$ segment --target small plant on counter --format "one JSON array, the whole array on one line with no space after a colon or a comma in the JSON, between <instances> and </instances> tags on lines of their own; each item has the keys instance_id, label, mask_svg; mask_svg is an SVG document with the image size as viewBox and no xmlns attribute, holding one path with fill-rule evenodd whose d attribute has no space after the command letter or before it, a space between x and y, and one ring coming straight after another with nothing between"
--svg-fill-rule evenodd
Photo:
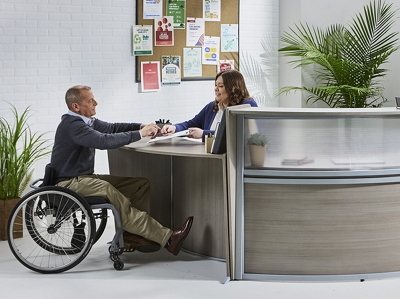
<instances>
[{"instance_id":1,"label":"small plant on counter","mask_svg":"<svg viewBox=\"0 0 400 299\"><path fill-rule=\"evenodd\" d=\"M267 137L264 135L257 133L253 133L255 134L251 134L249 138L247 140L247 144L249 145L266 146L268 141Z\"/></svg>"}]
</instances>

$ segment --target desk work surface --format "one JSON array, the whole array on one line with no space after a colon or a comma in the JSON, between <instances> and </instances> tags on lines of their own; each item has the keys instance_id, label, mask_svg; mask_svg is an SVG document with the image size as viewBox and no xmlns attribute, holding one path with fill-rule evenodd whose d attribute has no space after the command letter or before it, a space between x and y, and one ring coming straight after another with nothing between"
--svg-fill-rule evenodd
<instances>
[{"instance_id":1,"label":"desk work surface","mask_svg":"<svg viewBox=\"0 0 400 299\"><path fill-rule=\"evenodd\" d=\"M159 141L151 143L148 143L151 137L145 137L140 140L136 142L130 144L123 147L124 149L133 150L140 152L158 154L164 155L194 157L201 157L219 159L223 159L225 156L225 154L214 154L206 153L205 146L204 142L192 141L179 137Z\"/></svg>"}]
</instances>

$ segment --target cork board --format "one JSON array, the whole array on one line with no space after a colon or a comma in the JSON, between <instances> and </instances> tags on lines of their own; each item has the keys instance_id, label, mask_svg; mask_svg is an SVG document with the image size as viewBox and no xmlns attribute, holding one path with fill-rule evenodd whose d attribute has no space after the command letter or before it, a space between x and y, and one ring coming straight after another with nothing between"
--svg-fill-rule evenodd
<instances>
[{"instance_id":1,"label":"cork board","mask_svg":"<svg viewBox=\"0 0 400 299\"><path fill-rule=\"evenodd\" d=\"M186 48L186 29L176 29L174 32L174 46L153 46L153 55L141 56L135 56L136 60L136 82L141 82L141 70L140 72L141 62L152 61L160 61L161 66L161 55L177 55L181 56L182 64L184 64L183 57L183 48ZM220 30L221 24L239 24L239 0L221 0L221 16L220 21L205 21L205 36L216 36L220 37ZM186 18L203 18L203 0L186 0ZM210 80L214 80L217 72L217 65L202 65L202 77L183 77L183 70L181 66L182 81ZM154 25L154 20L150 19L143 19L143 0L136 0L136 25ZM238 65L239 61L238 56L238 52L220 52L220 60L234 60L234 64L235 69L239 69ZM168 0L163 0L163 12L166 12L165 4Z\"/></svg>"}]
</instances>

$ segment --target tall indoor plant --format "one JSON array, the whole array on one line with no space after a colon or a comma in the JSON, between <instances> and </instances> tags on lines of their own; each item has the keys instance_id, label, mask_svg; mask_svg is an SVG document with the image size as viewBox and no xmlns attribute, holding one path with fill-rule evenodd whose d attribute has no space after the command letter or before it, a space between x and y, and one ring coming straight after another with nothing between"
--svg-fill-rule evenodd
<instances>
[{"instance_id":1,"label":"tall indoor plant","mask_svg":"<svg viewBox=\"0 0 400 299\"><path fill-rule=\"evenodd\" d=\"M11 122L3 117L0 118L0 239L7 240L6 230L8 217L13 207L27 186L32 176L32 166L36 161L49 153L47 141L43 138L45 134L33 133L28 123L30 112L29 106L20 114L14 106L12 106L13 118Z\"/></svg>"},{"instance_id":2,"label":"tall indoor plant","mask_svg":"<svg viewBox=\"0 0 400 299\"><path fill-rule=\"evenodd\" d=\"M281 39L286 45L278 50L285 56L297 57L291 62L297 67L315 66L316 70L311 75L314 80L314 86L286 86L280 90L280 94L296 90L307 91L307 102L313 102L322 101L330 107L365 108L366 107L380 107L386 100L383 95L383 88L381 80L385 75L386 69L381 68L391 54L398 49L396 45L398 32L390 32L395 20L397 10L392 8L392 4L388 4L381 0L375 0L364 6L364 13L357 14L347 28L339 24L333 25L325 30L306 24L296 25L296 29L291 29L282 35Z\"/></svg>"}]
</instances>

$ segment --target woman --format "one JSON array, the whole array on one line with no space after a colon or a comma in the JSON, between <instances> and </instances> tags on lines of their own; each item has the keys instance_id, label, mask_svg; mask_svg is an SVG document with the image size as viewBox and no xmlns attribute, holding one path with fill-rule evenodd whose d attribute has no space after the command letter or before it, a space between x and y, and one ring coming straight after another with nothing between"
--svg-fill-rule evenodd
<instances>
[{"instance_id":1,"label":"woman","mask_svg":"<svg viewBox=\"0 0 400 299\"><path fill-rule=\"evenodd\" d=\"M208 103L193 119L173 125L164 125L161 131L162 134L166 135L185 130L189 130L187 137L200 139L201 137L204 141L205 136L215 131L217 125L220 121L222 117L223 111L226 107L231 106L245 104L249 104L253 107L257 107L257 103L251 98L248 91L243 77L241 73L235 70L220 71L216 76L215 83L215 101Z\"/></svg>"}]
</instances>

